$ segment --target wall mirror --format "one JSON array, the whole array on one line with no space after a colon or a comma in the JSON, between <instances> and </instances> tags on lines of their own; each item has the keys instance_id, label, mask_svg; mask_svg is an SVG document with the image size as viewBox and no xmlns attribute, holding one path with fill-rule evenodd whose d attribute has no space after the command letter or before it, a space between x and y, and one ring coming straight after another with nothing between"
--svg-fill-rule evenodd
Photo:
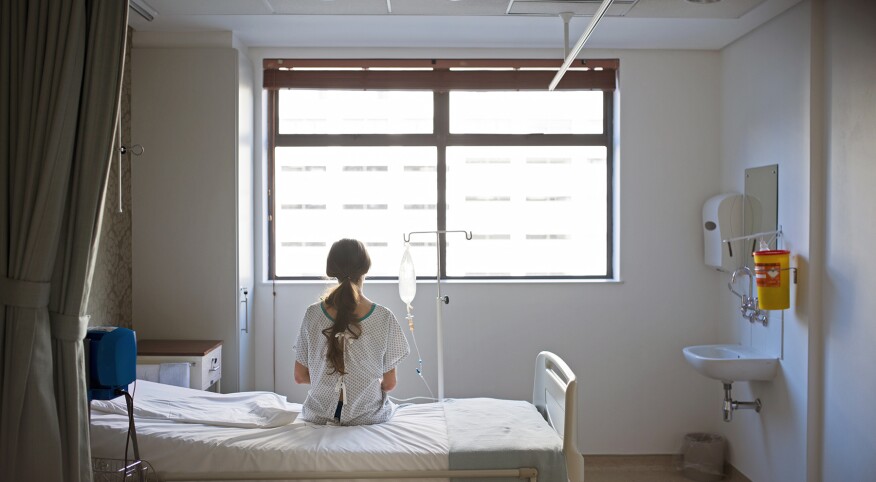
<instances>
[{"instance_id":1,"label":"wall mirror","mask_svg":"<svg viewBox=\"0 0 876 482\"><path fill-rule=\"evenodd\" d=\"M778 230L778 164L745 169L744 192L745 198L743 216L743 226L745 226L745 235ZM762 239L769 243L769 249L777 249L777 236L769 235L760 237L745 241L745 265L753 269L754 265L752 253L759 249L759 243Z\"/></svg>"}]
</instances>

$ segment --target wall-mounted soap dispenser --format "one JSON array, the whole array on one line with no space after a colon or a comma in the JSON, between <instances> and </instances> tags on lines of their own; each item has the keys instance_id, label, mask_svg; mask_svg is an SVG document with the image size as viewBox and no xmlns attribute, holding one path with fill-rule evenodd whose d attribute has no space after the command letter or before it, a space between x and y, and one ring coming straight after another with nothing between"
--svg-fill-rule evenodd
<instances>
[{"instance_id":1,"label":"wall-mounted soap dispenser","mask_svg":"<svg viewBox=\"0 0 876 482\"><path fill-rule=\"evenodd\" d=\"M741 251L741 243L726 243L722 241L744 234L743 205L744 199L742 194L732 193L725 193L713 197L706 201L703 207L704 259L706 265L717 269L721 271L730 272L741 266L745 259Z\"/></svg>"}]
</instances>

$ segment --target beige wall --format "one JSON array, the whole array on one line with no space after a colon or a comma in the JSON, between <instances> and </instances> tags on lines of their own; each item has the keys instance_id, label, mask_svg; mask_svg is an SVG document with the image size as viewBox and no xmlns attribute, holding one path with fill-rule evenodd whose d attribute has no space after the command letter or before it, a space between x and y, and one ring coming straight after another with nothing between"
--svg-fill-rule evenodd
<instances>
[{"instance_id":1,"label":"beige wall","mask_svg":"<svg viewBox=\"0 0 876 482\"><path fill-rule=\"evenodd\" d=\"M825 262L823 284L824 308L823 353L823 473L814 480L833 481L876 481L876 411L872 408L876 394L876 320L876 298L873 293L876 258L873 250L876 228L873 212L876 205L876 31L876 4L863 0L835 2L825 0L825 120L824 129L826 142L824 180L826 191L826 219Z\"/></svg>"},{"instance_id":2,"label":"beige wall","mask_svg":"<svg viewBox=\"0 0 876 482\"><path fill-rule=\"evenodd\" d=\"M132 166L132 197L136 212L132 227L132 267L134 328L141 339L201 339L222 341L222 391L234 392L240 389L240 368L248 369L248 361L240 358L240 343L246 318L240 307L239 258L252 258L252 252L239 251L239 169L250 160L240 159L239 104L239 52L231 46L230 33L221 45L204 47L183 45L171 48L150 43L151 37L137 31L132 54L132 134L147 150Z\"/></svg>"},{"instance_id":3,"label":"beige wall","mask_svg":"<svg viewBox=\"0 0 876 482\"><path fill-rule=\"evenodd\" d=\"M744 192L744 169L778 163L778 222L784 232L779 246L792 252L792 266L805 267L810 261L810 130L809 109L811 92L810 1L804 1L722 50L722 130L721 183L727 191ZM767 382L738 382L733 384L732 398L744 401L760 399L764 406L762 412L736 411L731 423L715 422L713 429L727 437L731 447L730 458L734 466L754 481L806 481L806 457L808 390L809 326L812 322L807 271L802 270L798 285L793 285L791 309L770 312L769 325L751 324L739 314L739 299L727 290L728 275L720 275L720 329L722 341L750 345L763 352L781 357L779 373L774 380Z\"/></svg>"}]
</instances>

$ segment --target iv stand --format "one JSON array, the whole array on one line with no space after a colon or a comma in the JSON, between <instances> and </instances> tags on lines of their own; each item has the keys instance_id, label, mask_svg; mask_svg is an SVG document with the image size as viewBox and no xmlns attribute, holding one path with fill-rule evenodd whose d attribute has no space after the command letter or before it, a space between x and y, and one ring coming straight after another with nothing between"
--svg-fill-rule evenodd
<instances>
[{"instance_id":1,"label":"iv stand","mask_svg":"<svg viewBox=\"0 0 876 482\"><path fill-rule=\"evenodd\" d=\"M472 234L470 231L458 230L439 230L435 231L420 231L410 232L403 236L405 243L409 243L412 234L436 234L436 240L437 263L436 282L437 291L438 295L436 299L436 327L437 349L438 394L438 401L444 401L444 379L443 356L443 333L442 304L449 304L449 296L441 296L440 283L441 272L440 239L440 235L450 233L464 233L466 240L472 240Z\"/></svg>"}]
</instances>

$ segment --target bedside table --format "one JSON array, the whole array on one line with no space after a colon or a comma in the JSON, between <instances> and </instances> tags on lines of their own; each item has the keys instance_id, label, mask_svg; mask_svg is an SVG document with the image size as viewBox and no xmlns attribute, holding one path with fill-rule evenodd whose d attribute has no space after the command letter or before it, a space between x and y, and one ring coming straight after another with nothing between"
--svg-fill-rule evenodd
<instances>
[{"instance_id":1,"label":"bedside table","mask_svg":"<svg viewBox=\"0 0 876 482\"><path fill-rule=\"evenodd\" d=\"M191 363L190 382L190 388L220 392L222 349L222 340L137 340L137 361L138 365L184 362Z\"/></svg>"}]
</instances>

